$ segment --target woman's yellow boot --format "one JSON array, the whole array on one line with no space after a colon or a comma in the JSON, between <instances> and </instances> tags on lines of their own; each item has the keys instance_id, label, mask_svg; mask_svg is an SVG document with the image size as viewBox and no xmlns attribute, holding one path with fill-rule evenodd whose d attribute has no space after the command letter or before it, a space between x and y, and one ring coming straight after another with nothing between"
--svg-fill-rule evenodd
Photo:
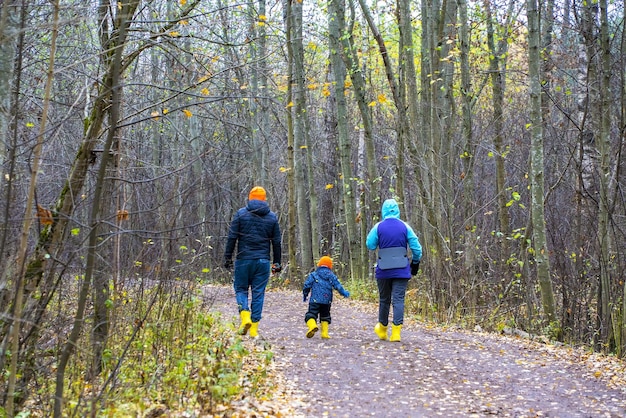
<instances>
[{"instance_id":1,"label":"woman's yellow boot","mask_svg":"<svg viewBox=\"0 0 626 418\"><path fill-rule=\"evenodd\" d=\"M329 329L329 322L323 321L321 323L321 338L324 339L330 339L330 337L328 333Z\"/></svg>"},{"instance_id":2,"label":"woman's yellow boot","mask_svg":"<svg viewBox=\"0 0 626 418\"><path fill-rule=\"evenodd\" d=\"M391 335L389 341L396 342L400 342L401 340L401 331L402 325L398 325L392 324L392 328Z\"/></svg>"},{"instance_id":3,"label":"woman's yellow boot","mask_svg":"<svg viewBox=\"0 0 626 418\"><path fill-rule=\"evenodd\" d=\"M387 326L382 325L379 321L375 327L374 330L378 337L382 340L387 340Z\"/></svg>"},{"instance_id":4,"label":"woman's yellow boot","mask_svg":"<svg viewBox=\"0 0 626 418\"><path fill-rule=\"evenodd\" d=\"M306 323L308 327L308 332L307 330L306 337L311 339L318 330L317 322L314 318L310 318Z\"/></svg>"},{"instance_id":5,"label":"woman's yellow boot","mask_svg":"<svg viewBox=\"0 0 626 418\"><path fill-rule=\"evenodd\" d=\"M240 311L241 324L239 328L238 333L241 335L245 335L251 327L252 324L251 319L251 312L247 310Z\"/></svg>"},{"instance_id":6,"label":"woman's yellow boot","mask_svg":"<svg viewBox=\"0 0 626 418\"><path fill-rule=\"evenodd\" d=\"M258 327L259 323L258 321L256 322L252 322L250 327L249 330L249 336L252 338L257 338L258 336Z\"/></svg>"}]
</instances>

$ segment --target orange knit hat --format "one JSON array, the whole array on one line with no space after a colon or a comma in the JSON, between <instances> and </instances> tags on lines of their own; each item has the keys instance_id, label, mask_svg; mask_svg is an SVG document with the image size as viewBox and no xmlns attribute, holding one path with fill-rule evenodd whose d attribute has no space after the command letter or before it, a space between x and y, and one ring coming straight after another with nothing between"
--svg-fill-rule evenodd
<instances>
[{"instance_id":1,"label":"orange knit hat","mask_svg":"<svg viewBox=\"0 0 626 418\"><path fill-rule=\"evenodd\" d=\"M323 266L325 266L329 268L330 269L332 269L333 265L333 262L331 257L327 256L322 256L324 257L321 257L317 265L318 267Z\"/></svg>"},{"instance_id":2,"label":"orange knit hat","mask_svg":"<svg viewBox=\"0 0 626 418\"><path fill-rule=\"evenodd\" d=\"M249 194L249 200L260 200L265 201L266 199L266 192L264 188L259 186L253 187Z\"/></svg>"}]
</instances>

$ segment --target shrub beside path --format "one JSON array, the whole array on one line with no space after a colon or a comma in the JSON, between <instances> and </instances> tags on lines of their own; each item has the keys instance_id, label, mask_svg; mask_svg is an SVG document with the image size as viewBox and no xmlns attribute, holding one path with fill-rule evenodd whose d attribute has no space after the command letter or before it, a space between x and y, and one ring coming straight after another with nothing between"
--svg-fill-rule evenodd
<instances>
[{"instance_id":1,"label":"shrub beside path","mask_svg":"<svg viewBox=\"0 0 626 418\"><path fill-rule=\"evenodd\" d=\"M250 342L270 349L274 353L275 397L268 403L281 406L267 407L263 413L263 403L259 401L259 416L320 417L534 417L626 417L626 368L624 362L579 349L543 344L522 339L486 333L443 329L405 320L400 343L380 341L372 330L378 318L375 306L335 296L332 308L331 340L322 340L318 332L313 338L306 339L304 317L307 307L299 291L267 291L263 317L259 327L259 338ZM205 294L213 301L213 309L221 310L223 317L238 321L232 288L208 287Z\"/></svg>"}]
</instances>

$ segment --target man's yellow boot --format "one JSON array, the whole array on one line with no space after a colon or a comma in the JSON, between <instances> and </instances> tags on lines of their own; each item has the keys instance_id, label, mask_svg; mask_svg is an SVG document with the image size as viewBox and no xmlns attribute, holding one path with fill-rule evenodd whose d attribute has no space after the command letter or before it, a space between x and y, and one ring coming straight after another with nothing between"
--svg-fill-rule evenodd
<instances>
[{"instance_id":1,"label":"man's yellow boot","mask_svg":"<svg viewBox=\"0 0 626 418\"><path fill-rule=\"evenodd\" d=\"M257 338L258 336L258 328L259 322L252 322L250 327L249 330L249 334L251 338Z\"/></svg>"},{"instance_id":2,"label":"man's yellow boot","mask_svg":"<svg viewBox=\"0 0 626 418\"><path fill-rule=\"evenodd\" d=\"M329 323L325 321L322 321L321 324L321 338L324 339L330 339L330 337L328 333L329 327Z\"/></svg>"},{"instance_id":3,"label":"man's yellow boot","mask_svg":"<svg viewBox=\"0 0 626 418\"><path fill-rule=\"evenodd\" d=\"M380 322L375 326L374 330L378 337L382 340L387 340L387 326L383 326Z\"/></svg>"},{"instance_id":4,"label":"man's yellow boot","mask_svg":"<svg viewBox=\"0 0 626 418\"><path fill-rule=\"evenodd\" d=\"M318 330L317 322L314 318L310 318L306 323L308 327L308 332L307 330L306 337L311 339Z\"/></svg>"},{"instance_id":5,"label":"man's yellow boot","mask_svg":"<svg viewBox=\"0 0 626 418\"><path fill-rule=\"evenodd\" d=\"M392 328L391 335L389 341L396 342L400 342L401 340L401 331L402 325L398 325L392 324Z\"/></svg>"},{"instance_id":6,"label":"man's yellow boot","mask_svg":"<svg viewBox=\"0 0 626 418\"><path fill-rule=\"evenodd\" d=\"M238 331L239 335L245 335L251 327L252 324L251 319L251 312L247 310L242 310L241 312L240 310L241 324Z\"/></svg>"}]
</instances>

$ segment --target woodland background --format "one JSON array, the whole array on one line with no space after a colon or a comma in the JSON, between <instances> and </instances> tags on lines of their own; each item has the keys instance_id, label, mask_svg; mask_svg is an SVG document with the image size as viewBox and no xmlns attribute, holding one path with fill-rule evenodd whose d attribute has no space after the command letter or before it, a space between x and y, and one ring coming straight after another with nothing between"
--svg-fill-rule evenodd
<instances>
[{"instance_id":1,"label":"woodland background","mask_svg":"<svg viewBox=\"0 0 626 418\"><path fill-rule=\"evenodd\" d=\"M2 169L0 208L0 326L2 398L7 416L34 403L49 413L96 411L134 382L158 392L158 381L210 394L196 401L209 406L234 394L245 348L223 336L223 322L196 309L206 303L199 295L199 284L229 279L221 264L229 222L255 184L267 188L269 205L279 216L284 237L283 271L271 284L299 289L305 275L320 255L331 254L339 276L355 296L375 299L374 256L364 245L365 235L378 219L383 199L395 197L423 245L424 257L408 296L412 313L424 319L499 330L508 327L621 356L626 352L626 238L623 152L626 133L626 42L624 1L516 0L325 1L133 0L4 0L0 5L0 162ZM204 343L215 347L199 368L188 356Z\"/></svg>"}]
</instances>

